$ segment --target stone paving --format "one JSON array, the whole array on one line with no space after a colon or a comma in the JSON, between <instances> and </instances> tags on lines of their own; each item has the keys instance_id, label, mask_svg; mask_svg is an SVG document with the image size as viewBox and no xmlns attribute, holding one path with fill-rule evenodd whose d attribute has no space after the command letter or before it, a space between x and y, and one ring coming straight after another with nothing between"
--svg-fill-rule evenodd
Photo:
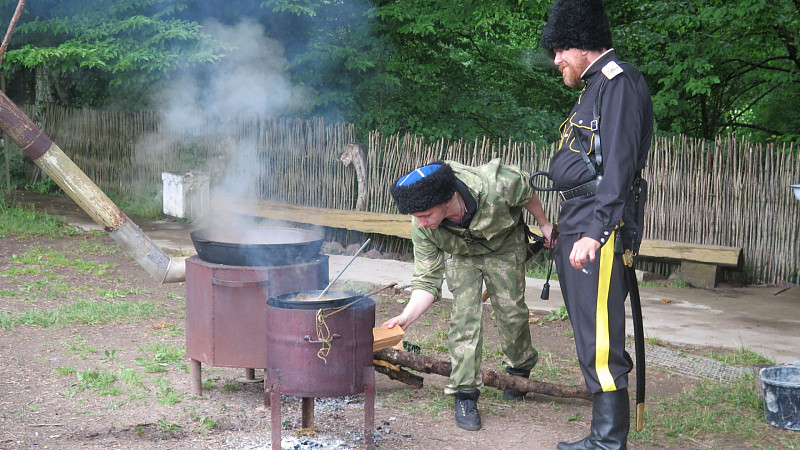
<instances>
[{"instance_id":1,"label":"stone paving","mask_svg":"<svg viewBox=\"0 0 800 450\"><path fill-rule=\"evenodd\" d=\"M645 355L647 367L657 367L677 374L700 379L706 379L723 382L728 382L732 379L740 376L753 373L751 368L728 366L711 358L691 354L655 345L645 345ZM635 351L632 347L627 349L635 362Z\"/></svg>"}]
</instances>

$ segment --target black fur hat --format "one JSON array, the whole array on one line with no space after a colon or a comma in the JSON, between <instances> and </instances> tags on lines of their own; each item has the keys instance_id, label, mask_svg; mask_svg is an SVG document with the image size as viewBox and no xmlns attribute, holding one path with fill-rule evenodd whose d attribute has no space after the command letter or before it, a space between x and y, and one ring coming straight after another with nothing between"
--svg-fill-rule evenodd
<instances>
[{"instance_id":1,"label":"black fur hat","mask_svg":"<svg viewBox=\"0 0 800 450\"><path fill-rule=\"evenodd\" d=\"M401 214L411 214L424 211L447 202L451 199L456 190L456 177L451 167L442 161L438 161L431 164L415 169L402 177L391 187L390 192L396 203Z\"/></svg>"},{"instance_id":2,"label":"black fur hat","mask_svg":"<svg viewBox=\"0 0 800 450\"><path fill-rule=\"evenodd\" d=\"M612 48L612 41L609 23L602 0L556 0L550 10L549 19L542 32L542 46L552 52L557 49L564 50L575 48L583 50L594 50L598 51Z\"/></svg>"}]
</instances>

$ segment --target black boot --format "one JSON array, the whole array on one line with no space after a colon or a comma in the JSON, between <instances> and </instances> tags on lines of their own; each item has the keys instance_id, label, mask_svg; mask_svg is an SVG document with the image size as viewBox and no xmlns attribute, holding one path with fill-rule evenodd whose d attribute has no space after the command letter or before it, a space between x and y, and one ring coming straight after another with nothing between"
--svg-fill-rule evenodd
<instances>
[{"instance_id":1,"label":"black boot","mask_svg":"<svg viewBox=\"0 0 800 450\"><path fill-rule=\"evenodd\" d=\"M627 440L630 424L630 412L629 397L627 388L615 391L598 393L593 396L592 421L590 434L584 439L571 443L559 442L557 448L563 450L617 449L622 450L627 449Z\"/></svg>"},{"instance_id":2,"label":"black boot","mask_svg":"<svg viewBox=\"0 0 800 450\"><path fill-rule=\"evenodd\" d=\"M481 426L481 421L477 406L477 401L480 394L480 390L476 389L470 390L460 390L455 393L455 402L454 409L456 422L459 427L465 430L472 431L480 430Z\"/></svg>"},{"instance_id":3,"label":"black boot","mask_svg":"<svg viewBox=\"0 0 800 450\"><path fill-rule=\"evenodd\" d=\"M509 388L503 391L503 399L510 401L519 401L524 400L526 393L521 391ZM513 376L517 376L525 378L529 378L531 370L516 369L509 366L505 367L506 372Z\"/></svg>"}]
</instances>

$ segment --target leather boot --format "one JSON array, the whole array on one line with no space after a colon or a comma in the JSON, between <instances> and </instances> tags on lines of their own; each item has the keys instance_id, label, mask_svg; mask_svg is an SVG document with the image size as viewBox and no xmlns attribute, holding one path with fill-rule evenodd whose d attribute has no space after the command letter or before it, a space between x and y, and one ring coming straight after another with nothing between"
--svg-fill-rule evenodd
<instances>
[{"instance_id":1,"label":"leather boot","mask_svg":"<svg viewBox=\"0 0 800 450\"><path fill-rule=\"evenodd\" d=\"M458 426L464 430L473 431L481 430L481 419L477 407L477 401L480 395L480 390L476 389L471 390L460 390L455 393L455 403L454 407L455 419Z\"/></svg>"},{"instance_id":2,"label":"leather boot","mask_svg":"<svg viewBox=\"0 0 800 450\"><path fill-rule=\"evenodd\" d=\"M627 440L630 424L630 412L629 397L627 389L621 389L616 391L598 393L593 395L592 422L590 434L584 439L571 443L559 442L557 448L561 450L577 450L606 449L623 450L627 448Z\"/></svg>"},{"instance_id":3,"label":"leather boot","mask_svg":"<svg viewBox=\"0 0 800 450\"><path fill-rule=\"evenodd\" d=\"M503 391L503 399L509 401L519 401L524 400L526 393L521 391L509 388ZM529 378L531 370L516 369L509 366L505 367L506 372L513 376L517 376L525 378Z\"/></svg>"}]
</instances>

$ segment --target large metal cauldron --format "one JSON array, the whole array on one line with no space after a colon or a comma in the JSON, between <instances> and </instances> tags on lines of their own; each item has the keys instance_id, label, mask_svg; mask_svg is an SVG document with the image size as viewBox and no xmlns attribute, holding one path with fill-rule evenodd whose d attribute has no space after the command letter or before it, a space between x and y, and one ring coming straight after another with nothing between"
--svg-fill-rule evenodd
<instances>
[{"instance_id":1,"label":"large metal cauldron","mask_svg":"<svg viewBox=\"0 0 800 450\"><path fill-rule=\"evenodd\" d=\"M375 320L375 302L371 299L345 291L327 291L323 301L315 300L321 291L311 291L298 294L306 296L305 302L297 300L297 292L271 297L267 303L267 384L270 390L272 448L281 448L281 393L302 397L302 428L313 427L314 397L332 397L365 393L364 408L365 413L364 438L366 449L374 448L374 407L375 387L373 357L373 331ZM323 340L319 339L317 331L317 314L324 315ZM323 352L323 360L319 351L330 344L328 353Z\"/></svg>"},{"instance_id":2,"label":"large metal cauldron","mask_svg":"<svg viewBox=\"0 0 800 450\"><path fill-rule=\"evenodd\" d=\"M324 234L305 229L281 227L241 227L239 228L213 228L193 231L190 235L199 257L205 261L218 264L237 266L276 266L289 265L307 262L316 258L320 251L324 241Z\"/></svg>"}]
</instances>

